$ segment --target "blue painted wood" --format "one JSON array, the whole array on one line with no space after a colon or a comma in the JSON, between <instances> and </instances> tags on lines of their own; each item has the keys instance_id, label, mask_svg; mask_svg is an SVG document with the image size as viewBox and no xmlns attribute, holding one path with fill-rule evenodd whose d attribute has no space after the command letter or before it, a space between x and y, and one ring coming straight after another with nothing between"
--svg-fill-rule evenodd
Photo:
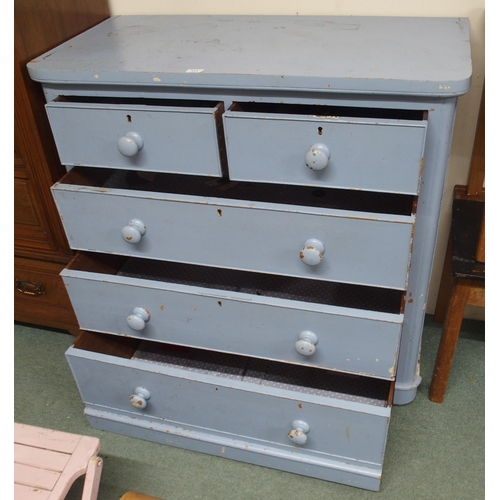
<instances>
[{"instance_id":1,"label":"blue painted wood","mask_svg":"<svg viewBox=\"0 0 500 500\"><path fill-rule=\"evenodd\" d=\"M425 111L427 127L399 122L373 125L343 124L351 132L370 129L343 157L350 167L344 178L328 179L328 168L296 178L291 174L300 141L310 136L306 149L318 143L320 125L324 140L337 119L314 118L258 120L232 116L234 111L227 112L226 129L230 160L229 176L276 182L315 184L312 180L320 176L328 185L418 194L417 217L388 216L268 204L137 193L78 186L58 185L53 191L64 218L71 221L66 229L74 247L92 250L296 275L297 269L307 277L388 286L407 291L396 379L395 404L406 404L414 398L420 379L418 365L422 329L457 99L469 89L471 77L468 19L434 18L163 16L116 17L28 64L30 75L43 84L48 103L62 95L96 96L119 99L128 97L222 101L226 111L234 101L274 102L415 110ZM114 431L300 473L307 463L307 475L377 490L387 427L371 419L380 410L369 405L363 426L369 449L346 448L347 460L338 459L336 444L321 453L275 446L272 436L264 444L240 437L228 438L224 429L198 428L196 423L166 421L166 412L130 419L130 410L105 408L87 400L85 409L92 425ZM393 351L400 318L388 329L381 317L315 307L290 309L287 319L281 319L285 304L246 301L245 297L222 297L232 314L221 322L230 327L239 315L256 327L258 309L266 321L298 325L304 316L314 321L330 313L344 343L342 349L327 357L339 370L350 368L339 361L351 348L360 353L376 338L382 350ZM152 383L187 379L171 372L156 375L142 363L69 350L81 391L94 396L97 381L88 379L96 362L106 389L117 381L117 372L151 373ZM196 300L211 328L217 331L218 317L210 308L216 297L199 290L166 289L136 282L132 289L155 301L149 321L132 335L147 335L154 327L162 296L168 294L186 318L187 298ZM325 243L325 254L317 266L288 267L287 253L295 244L314 237ZM257 418L266 419L267 408L285 408L298 395L267 386L254 393L258 401L264 394L266 403ZM149 150L125 134L136 131L128 127L124 132L125 168ZM67 276L73 285L79 280L82 296L77 299L87 321L87 294L96 293L88 276ZM136 245L127 244L121 231L134 218L147 226ZM123 284L116 281L101 289L129 301ZM171 171L195 172L194 162L179 159ZM194 343L199 336L178 321L175 335L186 334ZM171 168L159 156L139 169ZM247 390L233 379L223 392L233 395ZM246 335L237 346L258 357L258 349L249 345ZM210 379L195 380L201 395L210 390ZM267 166L265 158L283 151L288 155L288 168L276 155ZM338 164L336 145L328 144L329 157ZM375 324L385 325L381 335L368 336ZM279 241L280 255L270 256L268 247ZM371 365L359 360L353 371L363 372ZM320 356L325 343L320 335L314 356ZM303 394L300 399L316 408L319 402ZM207 138L197 147L212 148L214 140ZM300 134L284 133L288 125L300 129ZM361 408L340 404L351 415ZM285 363L300 355L292 350L289 359L277 354ZM344 148L350 139L336 131ZM381 141L387 145L385 157L378 145ZM107 158L102 164L122 168ZM140 304L133 300L128 316ZM76 149L74 135L67 147ZM307 444L314 443L312 426ZM373 462L359 464L369 454ZM112 330L118 326L118 315L113 321ZM279 142L287 135L293 138L285 143ZM88 164L101 164L94 157ZM330 418L320 412L324 423ZM390 366L387 356L382 366ZM235 352L232 342L227 351ZM294 415L289 422L303 417Z\"/></svg>"},{"instance_id":2,"label":"blue painted wood","mask_svg":"<svg viewBox=\"0 0 500 500\"><path fill-rule=\"evenodd\" d=\"M403 315L374 312L233 292L121 276L65 269L62 275L81 328L96 331L213 350L318 367L394 380ZM315 352L312 356L301 356L294 346L303 330L312 330L319 337ZM145 308L150 317L141 330L133 330L128 324L127 319L136 307Z\"/></svg>"},{"instance_id":3,"label":"blue painted wood","mask_svg":"<svg viewBox=\"0 0 500 500\"><path fill-rule=\"evenodd\" d=\"M302 393L240 380L226 378L140 360L130 360L69 348L67 357L78 384L83 401L91 408L123 414L125 412L134 417L185 429L184 435L189 436L194 426L203 441L217 442L221 446L231 446L231 440L242 440L250 444L267 444L281 451L282 456L303 455L313 461L316 456L320 461L326 453L329 458L344 462L347 468L358 463L382 466L390 408L359 402L354 402ZM307 420L310 427L307 443L302 447L293 446L288 436L293 421L299 419ZM137 386L145 387L152 394L143 411L131 405L129 399Z\"/></svg>"},{"instance_id":4,"label":"blue painted wood","mask_svg":"<svg viewBox=\"0 0 500 500\"><path fill-rule=\"evenodd\" d=\"M75 249L96 251L156 259L246 270L254 270L276 274L401 289L405 289L408 270L413 218L407 217L281 205L164 194L160 193L106 189L67 185L61 182L52 188L70 246ZM303 243L312 237L320 239L325 245L325 252L320 264L313 266L305 265L300 258ZM128 243L121 236L122 227L131 219L139 218L147 226L147 232L136 245Z\"/></svg>"},{"instance_id":5,"label":"blue painted wood","mask_svg":"<svg viewBox=\"0 0 500 500\"><path fill-rule=\"evenodd\" d=\"M161 420L152 420L142 417L131 416L124 412L111 411L86 404L84 412L91 426L101 430L122 434L140 439L144 439L159 443L205 453L225 458L276 469L323 480L330 481L378 492L380 486L382 467L371 464L351 464L342 459L337 460L328 455L309 457L299 452L285 453L271 443L250 442L243 439L232 439L225 436L214 436L212 432L204 432L196 427L171 425Z\"/></svg>"},{"instance_id":6,"label":"blue painted wood","mask_svg":"<svg viewBox=\"0 0 500 500\"><path fill-rule=\"evenodd\" d=\"M440 211L446 173L451 145L451 139L457 103L456 97L451 97L443 100L430 97L420 98L404 95L393 97L389 95L377 95L375 100L370 100L370 96L359 94L326 94L321 92L308 94L292 93L279 94L287 98L287 102L295 104L299 103L316 104L326 103L333 106L341 106L378 107L392 109L429 109L427 133L424 154L423 178L418 199L418 215L414 233L412 259L405 309L405 317L401 342L394 403L400 405L412 403L421 380L419 371L420 345L427 303L428 289L432 268L438 228ZM196 89L185 87L176 91L176 96L183 98L207 99L207 94L215 94L228 105L234 100L257 100L276 102L276 97L269 99L269 95L274 95L270 89L266 94L248 91L244 94L228 94L226 89ZM135 93L126 87L109 87L91 92L87 87L76 86L70 90L79 95L103 92L107 95L118 97L131 97ZM45 84L44 88L49 99L56 98L61 92L60 86ZM160 98L166 98L170 95L167 88L157 89L154 95Z\"/></svg>"},{"instance_id":7,"label":"blue painted wood","mask_svg":"<svg viewBox=\"0 0 500 500\"><path fill-rule=\"evenodd\" d=\"M425 159L427 167L422 170L422 187L418 202L412 252L412 256L405 307L405 319L400 350L400 357L394 402L399 405L407 404L413 401L416 396L418 387L421 381L419 362L421 340L427 306L428 290L431 275L439 222L440 211L451 144L451 135L453 128L457 103L457 99L448 99L431 109L426 146Z\"/></svg>"},{"instance_id":8,"label":"blue painted wood","mask_svg":"<svg viewBox=\"0 0 500 500\"><path fill-rule=\"evenodd\" d=\"M232 180L239 180L319 186L414 194L418 193L423 156L426 127L425 121L351 119L342 117L325 118L321 117L265 113L261 114L241 111L225 111L224 119L230 176ZM327 166L318 172L307 167L305 157L310 148L317 143L325 145L331 151Z\"/></svg>"},{"instance_id":9,"label":"blue painted wood","mask_svg":"<svg viewBox=\"0 0 500 500\"><path fill-rule=\"evenodd\" d=\"M264 90L269 89L373 93L398 95L405 94L453 97L468 91L472 74L468 18L419 18L335 16L123 16L112 18L90 31L39 57L28 65L31 77L42 82L138 85L144 87L178 86L250 88Z\"/></svg>"},{"instance_id":10,"label":"blue painted wood","mask_svg":"<svg viewBox=\"0 0 500 500\"><path fill-rule=\"evenodd\" d=\"M121 105L56 102L46 106L61 162L66 165L102 166L128 169L217 176L221 177L221 168L215 116L220 110L217 104L210 108L194 107L147 105ZM144 146L134 154L127 156L121 153L118 146L119 141L130 132L138 134L142 139Z\"/></svg>"}]
</instances>

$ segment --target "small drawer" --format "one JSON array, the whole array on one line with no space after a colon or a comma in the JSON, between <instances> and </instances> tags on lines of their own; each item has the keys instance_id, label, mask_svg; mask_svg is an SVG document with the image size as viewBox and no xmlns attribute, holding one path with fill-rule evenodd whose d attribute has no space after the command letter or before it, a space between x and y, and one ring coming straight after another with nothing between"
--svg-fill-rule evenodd
<instances>
[{"instance_id":1,"label":"small drawer","mask_svg":"<svg viewBox=\"0 0 500 500\"><path fill-rule=\"evenodd\" d=\"M79 253L62 275L80 325L82 329L231 353L388 379L395 378L401 327L403 315L399 313L403 293L391 290L372 289L290 278L130 258L119 258L107 255Z\"/></svg>"},{"instance_id":2,"label":"small drawer","mask_svg":"<svg viewBox=\"0 0 500 500\"><path fill-rule=\"evenodd\" d=\"M267 273L398 289L406 289L414 217L341 210L224 198L223 191L214 190L217 198L156 191L149 192L113 187L126 184L98 183L96 187L82 185L81 171L68 173L52 190L71 247L77 249ZM170 177L172 190L176 179Z\"/></svg>"},{"instance_id":3,"label":"small drawer","mask_svg":"<svg viewBox=\"0 0 500 500\"><path fill-rule=\"evenodd\" d=\"M72 166L77 165L216 176L221 176L225 167L225 161L221 117L224 104L216 102L154 99L61 97L45 106L61 161L65 165Z\"/></svg>"},{"instance_id":4,"label":"small drawer","mask_svg":"<svg viewBox=\"0 0 500 500\"><path fill-rule=\"evenodd\" d=\"M343 375L300 367L190 349L182 350L168 346L160 347L147 343L125 358L102 353L85 332L67 352L67 357L85 405L85 413L95 427L174 445L273 467L276 460L286 458L287 465L284 470L292 470L323 479L359 484L371 489L378 489L389 423L392 382ZM104 340L108 352L110 343Z\"/></svg>"},{"instance_id":5,"label":"small drawer","mask_svg":"<svg viewBox=\"0 0 500 500\"><path fill-rule=\"evenodd\" d=\"M351 108L327 106L273 104L267 103L238 103L233 104L224 115L224 126L229 167L230 179L264 182L412 194L418 194L426 131L426 113L421 111Z\"/></svg>"}]
</instances>

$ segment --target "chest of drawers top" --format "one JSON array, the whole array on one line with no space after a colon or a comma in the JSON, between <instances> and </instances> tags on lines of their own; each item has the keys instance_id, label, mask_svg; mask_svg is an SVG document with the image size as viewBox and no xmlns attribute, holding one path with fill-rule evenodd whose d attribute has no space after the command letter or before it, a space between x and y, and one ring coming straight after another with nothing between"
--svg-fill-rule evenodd
<instances>
[{"instance_id":1,"label":"chest of drawers top","mask_svg":"<svg viewBox=\"0 0 500 500\"><path fill-rule=\"evenodd\" d=\"M64 84L113 84L133 86L179 86L295 90L321 90L329 92L350 92L436 96L456 96L468 91L471 75L470 43L467 19L447 18L345 17L254 16L116 16L32 61L28 66L31 77L37 81Z\"/></svg>"}]
</instances>

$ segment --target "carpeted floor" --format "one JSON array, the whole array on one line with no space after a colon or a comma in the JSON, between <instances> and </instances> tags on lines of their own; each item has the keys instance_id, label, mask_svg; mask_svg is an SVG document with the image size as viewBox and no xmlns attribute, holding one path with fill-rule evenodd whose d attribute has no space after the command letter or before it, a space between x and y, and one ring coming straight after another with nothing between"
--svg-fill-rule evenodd
<instances>
[{"instance_id":1,"label":"carpeted floor","mask_svg":"<svg viewBox=\"0 0 500 500\"><path fill-rule=\"evenodd\" d=\"M380 493L376 493L171 447L92 429L83 414L83 405L63 353L74 340L68 333L14 324L15 421L53 429L99 437L104 464L98 500L118 500L126 491L133 490L167 500L224 499L237 500L350 499L405 500L478 500L485 497L485 337L484 322L466 320L463 325L444 402L441 406L429 401L427 394L440 335L440 328L428 316L424 332L421 357L421 374L424 379L412 404L393 408ZM69 493L67 500L80 498L82 483L80 479Z\"/></svg>"}]
</instances>

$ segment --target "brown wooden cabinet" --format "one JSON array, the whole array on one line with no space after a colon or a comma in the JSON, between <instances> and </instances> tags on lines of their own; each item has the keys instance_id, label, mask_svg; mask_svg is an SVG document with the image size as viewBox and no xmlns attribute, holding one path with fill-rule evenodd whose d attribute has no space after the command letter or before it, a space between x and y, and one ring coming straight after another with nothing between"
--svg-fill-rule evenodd
<instances>
[{"instance_id":1,"label":"brown wooden cabinet","mask_svg":"<svg viewBox=\"0 0 500 500\"><path fill-rule=\"evenodd\" d=\"M26 63L63 42L109 17L109 8L106 0L46 0L42 2L34 0L15 0L14 7L14 265L14 320L54 328L64 329L76 333L78 329L78 324L59 273L72 257L49 187L60 178L64 170L60 163L44 109L45 101L41 86L30 79L26 69Z\"/></svg>"}]
</instances>

